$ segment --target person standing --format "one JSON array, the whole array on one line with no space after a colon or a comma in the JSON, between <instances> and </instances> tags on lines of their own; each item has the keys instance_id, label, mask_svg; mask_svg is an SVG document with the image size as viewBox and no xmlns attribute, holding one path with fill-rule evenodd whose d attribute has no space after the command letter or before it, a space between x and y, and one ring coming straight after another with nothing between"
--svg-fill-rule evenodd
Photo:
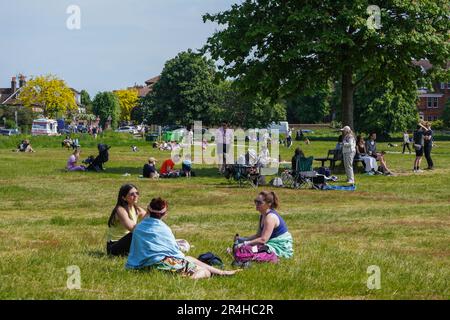
<instances>
[{"instance_id":1,"label":"person standing","mask_svg":"<svg viewBox=\"0 0 450 320\"><path fill-rule=\"evenodd\" d=\"M225 122L223 122L221 127L217 131L217 133L215 138L217 146L217 152L219 164L219 169L220 173L224 173L227 162L227 160L230 156L228 154L230 151L230 146L232 142L233 133L231 129L228 128L228 124ZM230 153L233 154L233 152Z\"/></svg>"},{"instance_id":2,"label":"person standing","mask_svg":"<svg viewBox=\"0 0 450 320\"><path fill-rule=\"evenodd\" d=\"M409 154L411 154L410 143L410 139L408 131L405 131L403 135L403 149L402 154L406 153L405 152L406 147L407 148L409 152Z\"/></svg>"},{"instance_id":3,"label":"person standing","mask_svg":"<svg viewBox=\"0 0 450 320\"><path fill-rule=\"evenodd\" d=\"M288 128L287 136L286 141L287 139L287 146L289 149L292 145L292 132L291 128Z\"/></svg>"},{"instance_id":4,"label":"person standing","mask_svg":"<svg viewBox=\"0 0 450 320\"><path fill-rule=\"evenodd\" d=\"M347 177L347 181L350 185L355 183L353 168L353 161L355 156L356 150L356 143L354 135L350 127L346 126L341 130L343 134L343 150L342 148L344 166Z\"/></svg>"},{"instance_id":5,"label":"person standing","mask_svg":"<svg viewBox=\"0 0 450 320\"><path fill-rule=\"evenodd\" d=\"M428 166L425 170L432 170L434 169L434 165L433 161L431 157L431 154L433 142L433 132L431 128L431 123L427 121L424 125L424 154L427 161Z\"/></svg>"},{"instance_id":6,"label":"person standing","mask_svg":"<svg viewBox=\"0 0 450 320\"><path fill-rule=\"evenodd\" d=\"M413 136L414 143L414 147L416 154L416 159L415 157L413 172L418 173L422 172L424 171L420 170L420 165L422 158L424 154L424 132L423 128L421 124L418 124L416 131L414 133L414 138Z\"/></svg>"}]
</instances>

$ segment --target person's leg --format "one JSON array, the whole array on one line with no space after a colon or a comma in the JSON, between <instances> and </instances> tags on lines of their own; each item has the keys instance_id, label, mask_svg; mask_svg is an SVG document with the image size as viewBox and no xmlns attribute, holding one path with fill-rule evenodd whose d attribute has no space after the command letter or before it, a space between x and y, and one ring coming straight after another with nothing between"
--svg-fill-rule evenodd
<instances>
[{"instance_id":1,"label":"person's leg","mask_svg":"<svg viewBox=\"0 0 450 320\"><path fill-rule=\"evenodd\" d=\"M381 166L386 174L387 171L388 172L390 172L389 168L387 166L384 156L381 155L379 158L379 159Z\"/></svg>"},{"instance_id":2,"label":"person's leg","mask_svg":"<svg viewBox=\"0 0 450 320\"><path fill-rule=\"evenodd\" d=\"M404 143L403 142L403 147L402 154L406 153L405 152L406 146L408 144Z\"/></svg>"},{"instance_id":3,"label":"person's leg","mask_svg":"<svg viewBox=\"0 0 450 320\"><path fill-rule=\"evenodd\" d=\"M190 256L186 256L186 260L196 264L201 269L205 269L212 275L220 275L225 276L234 275L235 273L241 271L239 270L233 270L229 271L225 270L221 270L213 267L209 265L204 263L197 259Z\"/></svg>"},{"instance_id":4,"label":"person's leg","mask_svg":"<svg viewBox=\"0 0 450 320\"><path fill-rule=\"evenodd\" d=\"M343 156L344 162L344 166L347 177L347 181L350 183L354 183L353 162L353 158L354 154L352 153L344 153Z\"/></svg>"},{"instance_id":5,"label":"person's leg","mask_svg":"<svg viewBox=\"0 0 450 320\"><path fill-rule=\"evenodd\" d=\"M410 145L408 142L406 145L408 149L409 153L410 154L411 154L411 150Z\"/></svg>"},{"instance_id":6,"label":"person's leg","mask_svg":"<svg viewBox=\"0 0 450 320\"><path fill-rule=\"evenodd\" d=\"M427 162L428 168L428 169L433 168L433 161L431 157L431 151L432 147L431 144L426 144L424 148L424 154Z\"/></svg>"},{"instance_id":7,"label":"person's leg","mask_svg":"<svg viewBox=\"0 0 450 320\"><path fill-rule=\"evenodd\" d=\"M132 238L132 233L130 232L118 241L111 243L107 246L107 251L108 255L117 256L127 256L129 252L131 244Z\"/></svg>"}]
</instances>

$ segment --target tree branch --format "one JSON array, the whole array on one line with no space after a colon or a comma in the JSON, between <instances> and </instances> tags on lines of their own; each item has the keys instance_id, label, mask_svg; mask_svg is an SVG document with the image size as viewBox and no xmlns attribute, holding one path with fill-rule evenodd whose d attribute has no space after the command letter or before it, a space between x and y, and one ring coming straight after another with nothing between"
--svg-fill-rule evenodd
<instances>
[{"instance_id":1,"label":"tree branch","mask_svg":"<svg viewBox=\"0 0 450 320\"><path fill-rule=\"evenodd\" d=\"M371 73L369 72L367 72L364 76L355 83L353 87L355 90L360 86L366 82L370 79Z\"/></svg>"}]
</instances>

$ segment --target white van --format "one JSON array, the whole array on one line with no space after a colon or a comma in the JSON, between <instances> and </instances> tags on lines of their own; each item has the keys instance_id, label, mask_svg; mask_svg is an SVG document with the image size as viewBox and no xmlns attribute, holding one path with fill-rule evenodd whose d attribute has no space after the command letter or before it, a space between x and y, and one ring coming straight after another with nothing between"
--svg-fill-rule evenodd
<instances>
[{"instance_id":1,"label":"white van","mask_svg":"<svg viewBox=\"0 0 450 320\"><path fill-rule=\"evenodd\" d=\"M279 134L287 134L289 129L289 123L286 121L282 121L277 123L273 122L268 126L268 130L273 130L277 129L279 132Z\"/></svg>"},{"instance_id":2,"label":"white van","mask_svg":"<svg viewBox=\"0 0 450 320\"><path fill-rule=\"evenodd\" d=\"M58 131L57 130L58 126L57 121L49 119L43 118L39 119L33 120L32 128L31 132L33 136L40 135L44 135L49 136L58 135Z\"/></svg>"}]
</instances>

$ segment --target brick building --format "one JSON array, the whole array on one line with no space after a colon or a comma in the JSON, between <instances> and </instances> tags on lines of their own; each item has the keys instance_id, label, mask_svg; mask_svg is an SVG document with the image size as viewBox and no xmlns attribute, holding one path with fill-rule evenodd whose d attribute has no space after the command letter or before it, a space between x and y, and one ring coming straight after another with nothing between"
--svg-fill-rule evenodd
<instances>
[{"instance_id":1,"label":"brick building","mask_svg":"<svg viewBox=\"0 0 450 320\"><path fill-rule=\"evenodd\" d=\"M434 83L431 90L422 87L419 91L419 97L418 110L420 118L427 121L435 121L441 118L446 104L450 98L450 82L443 82L439 83ZM422 60L415 63L422 67L423 72L426 72L433 67L427 60ZM448 63L447 67L450 67L450 63Z\"/></svg>"},{"instance_id":2,"label":"brick building","mask_svg":"<svg viewBox=\"0 0 450 320\"><path fill-rule=\"evenodd\" d=\"M146 81L144 86L142 85L135 85L134 87L130 87L127 89L134 89L138 90L138 96L142 98L143 97L144 97L149 93L153 91L153 86L160 80L160 76L156 76Z\"/></svg>"}]
</instances>

